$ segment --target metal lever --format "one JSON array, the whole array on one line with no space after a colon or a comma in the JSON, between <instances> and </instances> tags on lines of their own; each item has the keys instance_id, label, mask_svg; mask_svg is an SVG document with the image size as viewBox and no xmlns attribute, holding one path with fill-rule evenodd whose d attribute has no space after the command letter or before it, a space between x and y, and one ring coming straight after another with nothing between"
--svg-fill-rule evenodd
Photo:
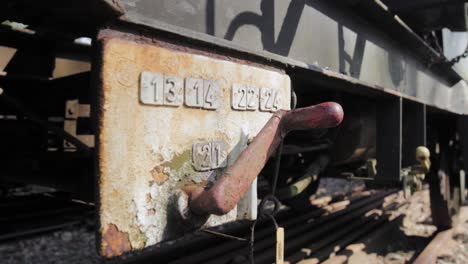
<instances>
[{"instance_id":1,"label":"metal lever","mask_svg":"<svg viewBox=\"0 0 468 264\"><path fill-rule=\"evenodd\" d=\"M205 215L209 214L222 215L227 213L233 209L263 168L269 158L274 152L287 133L294 130L305 130L317 128L330 128L339 125L343 119L343 109L338 103L332 102L327 102L316 105L288 111L282 110L277 111L269 120L246 149L241 154L234 164L228 168L224 175L217 180L211 188L207 189L203 186L197 186L190 191L189 205L192 212L198 215Z\"/></svg>"}]
</instances>

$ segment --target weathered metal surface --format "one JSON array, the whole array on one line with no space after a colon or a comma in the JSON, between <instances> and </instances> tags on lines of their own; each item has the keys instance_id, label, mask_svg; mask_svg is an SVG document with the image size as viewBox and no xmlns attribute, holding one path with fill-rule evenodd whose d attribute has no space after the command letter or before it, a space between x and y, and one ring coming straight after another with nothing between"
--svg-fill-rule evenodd
<instances>
[{"instance_id":1,"label":"weathered metal surface","mask_svg":"<svg viewBox=\"0 0 468 264\"><path fill-rule=\"evenodd\" d=\"M235 163L227 169L223 176L220 177L212 187L206 190L204 186L201 186L192 191L190 195L190 209L197 214L203 215L210 214L223 215L232 210L239 201L253 181L258 175L271 155L275 152L278 145L288 132L295 130L304 130L316 128L327 128L334 127L340 124L343 118L343 108L338 104L333 102L329 102L313 106L287 111L280 110L274 114L245 150L241 154Z\"/></svg>"},{"instance_id":2,"label":"weathered metal surface","mask_svg":"<svg viewBox=\"0 0 468 264\"><path fill-rule=\"evenodd\" d=\"M260 130L272 115L257 108L249 111L235 110L231 105L231 89L235 84L272 89L282 98L279 108L288 110L290 102L290 78L281 72L187 52L184 48L166 45L159 41L142 43L141 38L119 34L113 31L102 31L98 39L101 46L100 79L99 129L97 143L99 172L99 195L101 233L105 233L108 225L114 225L119 231L127 234L132 250L144 248L162 241L178 237L197 226L200 221L184 221L177 212L177 193L189 185L213 182L225 172L223 167L232 165L250 141ZM219 104L216 109L194 108L191 100L188 106L185 94L177 105L149 104L140 95L146 84L141 85L141 78L145 78L145 72L184 79L184 88L191 87L190 78L202 80L215 81L219 84ZM211 216L201 221L206 226L214 226L237 219L256 218L256 190L254 181L253 187L247 193L238 206L224 216ZM127 247L116 253L109 253L108 244L101 241L101 254L109 257L131 250ZM198 145L202 147L199 153Z\"/></svg>"},{"instance_id":3,"label":"weathered metal surface","mask_svg":"<svg viewBox=\"0 0 468 264\"><path fill-rule=\"evenodd\" d=\"M249 0L235 2L226 0L214 1L209 0L183 1L160 0L157 5L162 8L154 8L155 2L151 0L143 0L139 1L123 0L127 13L122 19L132 23L151 27L174 33L188 39L193 39L223 47L254 54L287 64L293 65L292 73L304 68L307 75L314 74L320 76L343 80L354 89L346 89L351 92L357 91L364 87L366 91L378 90L386 93L401 94L412 100L418 101L450 111L461 113L468 112L468 105L462 98L468 94L468 88L463 80L450 89L440 81L439 77L429 71L427 63L421 63L408 53L407 47L394 41L395 36L390 36L375 23L369 23L352 12L327 1L279 1Z\"/></svg>"},{"instance_id":4,"label":"weathered metal surface","mask_svg":"<svg viewBox=\"0 0 468 264\"><path fill-rule=\"evenodd\" d=\"M289 70L294 73L298 69L306 69L308 75L312 73L345 80L349 84L363 86L368 92L377 89L388 93L392 92L401 93L408 98L457 113L468 113L468 101L461 99L468 94L468 88L465 81L457 83L451 91L441 80L453 77L454 73L450 68L433 62L437 59L437 55L423 43L412 41L417 45L406 45L400 39L399 30L416 39L420 39L406 27L404 23L390 14L380 23L365 21L365 17L371 17L378 22L381 17L379 12L370 12L365 6L370 5L386 11L381 2L369 1L349 1L345 4L338 1L281 1L247 0L233 2L226 0L184 0L180 1L160 0L122 0L80 1L64 8L55 0L44 3L28 0L14 1L8 0L1 4L0 18L24 22L33 26L40 20L40 28L49 27L75 33L86 33L95 32L96 27L105 24L111 24L118 19L123 21L173 33L184 41L190 42L194 40L205 44L247 53L266 59L295 66ZM361 13L342 6L351 5L361 6ZM459 75L466 76L461 67L456 67ZM453 49L446 44L444 39L444 52ZM397 24L397 31L387 29L393 24ZM6 37L2 42L12 43L12 38ZM414 54L421 54L422 61L414 58ZM424 59L431 57L430 62Z\"/></svg>"},{"instance_id":5,"label":"weathered metal surface","mask_svg":"<svg viewBox=\"0 0 468 264\"><path fill-rule=\"evenodd\" d=\"M402 20L399 16L388 10L390 9L381 2L377 2L373 0L363 0L356 2L333 1L336 3L350 9L348 10L355 13L377 27L380 31L389 36L400 45L411 52L410 56L418 60L420 64L425 66L432 74L439 77L439 81L443 82L446 86L453 86L462 79L460 75L452 69L447 60L441 53L441 50L436 49L419 35L415 33L412 29L421 32L419 28L415 28L409 27L406 23L406 19Z\"/></svg>"},{"instance_id":6,"label":"weathered metal surface","mask_svg":"<svg viewBox=\"0 0 468 264\"><path fill-rule=\"evenodd\" d=\"M102 242L104 250L103 254L110 257L112 256L116 256L120 255L125 252L131 250L132 248L129 238L129 234L124 232L119 231L115 224L109 224L104 231L102 236L103 242Z\"/></svg>"}]
</instances>

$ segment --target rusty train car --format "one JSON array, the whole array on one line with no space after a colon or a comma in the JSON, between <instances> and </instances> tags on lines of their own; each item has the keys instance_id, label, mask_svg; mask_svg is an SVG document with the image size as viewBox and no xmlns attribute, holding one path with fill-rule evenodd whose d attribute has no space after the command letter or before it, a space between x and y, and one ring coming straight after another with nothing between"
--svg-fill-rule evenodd
<instances>
[{"instance_id":1,"label":"rusty train car","mask_svg":"<svg viewBox=\"0 0 468 264\"><path fill-rule=\"evenodd\" d=\"M465 172L468 168L468 62L467 7L464 1L434 0L362 0L330 1L308 0L177 0L102 0L58 1L5 0L0 3L0 36L2 72L0 78L1 185L34 184L52 187L68 193L71 197L95 204L99 223L97 241L99 253L108 258L119 256L181 237L201 226L218 226L244 219L257 219L259 200L271 198L296 210L307 210L309 196L316 191L319 177L345 177L362 180L376 188L399 187L410 193L427 181L430 186L434 222L441 228L450 226L450 216L465 200Z\"/></svg>"}]
</instances>

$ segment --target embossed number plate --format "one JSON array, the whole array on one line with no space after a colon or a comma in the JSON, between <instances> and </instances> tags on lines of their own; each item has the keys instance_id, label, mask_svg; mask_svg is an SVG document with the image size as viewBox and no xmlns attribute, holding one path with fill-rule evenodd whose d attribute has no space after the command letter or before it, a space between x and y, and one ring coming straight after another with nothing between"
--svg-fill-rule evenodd
<instances>
[{"instance_id":1,"label":"embossed number plate","mask_svg":"<svg viewBox=\"0 0 468 264\"><path fill-rule=\"evenodd\" d=\"M182 220L178 215L176 193L186 186L214 181L234 162L250 140L256 135L274 112L279 109L288 109L290 102L290 81L287 75L280 72L205 56L159 46L132 41L128 35L121 38L118 32L100 32L99 40L102 44L102 64L100 70L101 91L98 140L99 192L100 242L101 254L107 257L120 255L125 252L145 248L163 241L178 238L202 224L214 226L239 219L256 218L256 182L235 209L223 216L210 216L202 223Z\"/></svg>"}]
</instances>

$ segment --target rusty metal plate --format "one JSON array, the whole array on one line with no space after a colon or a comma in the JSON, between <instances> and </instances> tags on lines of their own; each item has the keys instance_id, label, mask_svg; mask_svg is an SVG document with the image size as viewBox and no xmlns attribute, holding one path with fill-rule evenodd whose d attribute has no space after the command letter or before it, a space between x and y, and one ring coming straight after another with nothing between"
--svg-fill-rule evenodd
<instances>
[{"instance_id":1,"label":"rusty metal plate","mask_svg":"<svg viewBox=\"0 0 468 264\"><path fill-rule=\"evenodd\" d=\"M210 216L200 220L182 219L177 210L177 194L187 186L216 180L226 168L234 162L250 140L255 136L268 120L275 109L288 109L290 102L290 80L288 76L278 71L191 53L153 44L145 44L111 35L100 39L102 46L102 59L100 71L101 91L98 142L100 233L101 254L107 257L117 256L129 251L145 248L163 241L178 238L200 226L215 226L239 219L256 218L257 197L255 184L234 210L223 216ZM243 86L245 98L233 98L233 90Z\"/></svg>"}]
</instances>

